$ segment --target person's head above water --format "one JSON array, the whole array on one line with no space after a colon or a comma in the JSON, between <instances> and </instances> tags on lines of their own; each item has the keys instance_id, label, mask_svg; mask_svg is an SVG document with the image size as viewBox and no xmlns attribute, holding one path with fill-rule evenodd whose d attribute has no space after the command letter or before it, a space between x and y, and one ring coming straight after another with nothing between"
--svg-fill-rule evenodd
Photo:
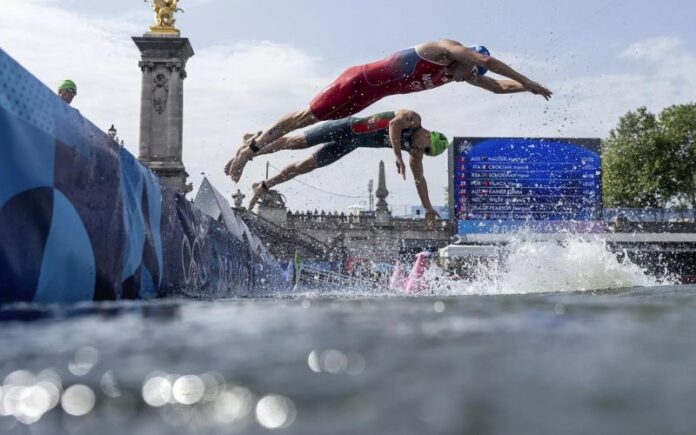
<instances>
[{"instance_id":1,"label":"person's head above water","mask_svg":"<svg viewBox=\"0 0 696 435\"><path fill-rule=\"evenodd\" d=\"M471 81L476 81L477 78L485 75L488 71L488 69L472 62L466 61L468 62L453 62L448 68L451 80L458 82ZM466 49L478 53L479 55L489 57L491 52L484 46L470 46Z\"/></svg>"},{"instance_id":2,"label":"person's head above water","mask_svg":"<svg viewBox=\"0 0 696 435\"><path fill-rule=\"evenodd\" d=\"M71 80L64 80L60 85L58 89L58 94L66 103L70 104L75 96L77 95L77 88L75 83Z\"/></svg>"},{"instance_id":3,"label":"person's head above water","mask_svg":"<svg viewBox=\"0 0 696 435\"><path fill-rule=\"evenodd\" d=\"M439 155L446 151L451 144L445 135L436 131L432 131L422 127L420 127L414 131L411 141L412 145L422 150L424 155L434 157Z\"/></svg>"},{"instance_id":4,"label":"person's head above water","mask_svg":"<svg viewBox=\"0 0 696 435\"><path fill-rule=\"evenodd\" d=\"M445 135L439 132L435 131L430 131L430 146L428 149L428 155L433 157L441 154L448 149L451 144L450 143Z\"/></svg>"}]
</instances>

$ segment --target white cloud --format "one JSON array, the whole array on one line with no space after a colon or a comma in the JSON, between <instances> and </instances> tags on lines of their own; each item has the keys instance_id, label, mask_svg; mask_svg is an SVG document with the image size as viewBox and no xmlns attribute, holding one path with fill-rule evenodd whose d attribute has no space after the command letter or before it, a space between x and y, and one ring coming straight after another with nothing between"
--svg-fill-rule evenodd
<instances>
[{"instance_id":1,"label":"white cloud","mask_svg":"<svg viewBox=\"0 0 696 435\"><path fill-rule=\"evenodd\" d=\"M243 42L226 46L216 46L200 50L189 62L187 69L189 77L186 83L185 132L185 162L194 182L200 182L202 171L223 191L230 194L237 189L224 175L222 169L240 143L243 134L265 128L278 118L288 112L301 109L306 106L309 96L316 94L330 78L321 76L318 70L320 59L315 58L295 48L280 44L265 42L257 43ZM286 153L259 158L250 163L239 187L248 192L253 181L257 181L264 176L266 160L270 160L275 167L282 167L290 161L289 156L303 156L308 153Z\"/></svg>"},{"instance_id":2,"label":"white cloud","mask_svg":"<svg viewBox=\"0 0 696 435\"><path fill-rule=\"evenodd\" d=\"M139 58L137 50L130 39L130 35L137 34L139 29L131 22L118 19L99 19L82 16L58 7L58 3L50 1L3 0L2 11L0 18L0 37L2 48L50 88L55 89L62 80L69 78L75 81L78 87L78 95L73 103L77 109L98 126L105 130L114 122L128 143L135 143L139 122L138 105L140 79L137 66Z\"/></svg>"},{"instance_id":3,"label":"white cloud","mask_svg":"<svg viewBox=\"0 0 696 435\"><path fill-rule=\"evenodd\" d=\"M686 49L678 38L662 37L633 44L618 53L614 70L624 72L578 76L569 71L559 73L538 62L534 63L514 53L496 53L501 59L508 60L525 73L549 86L556 93L550 103L530 94L499 96L465 85L451 85L427 92L387 98L368 109L367 113L408 107L421 113L426 127L443 131L449 136L588 136L603 137L624 113L643 104L655 112L668 105L696 101L696 54ZM222 174L222 168L237 147L243 134L268 127L271 122L288 112L300 109L348 65L327 65L325 61L298 48L275 42L240 42L201 47L191 40L196 54L187 65L184 138L184 161L196 187L200 182L203 171L228 197L239 187L248 194L251 182L264 177L266 160L276 168L309 155L311 151L280 153L255 159L249 166L239 186L234 185ZM131 152L137 154L140 87L139 53L129 37L142 33L151 17L144 13L140 22L130 10L120 17L106 18L88 17L66 9L57 1L3 0L3 13L0 17L0 40L4 49L53 89L63 78L73 78L80 89L74 105L103 130L115 123ZM357 150L330 168L324 168L301 179L323 189L349 195L366 195L368 179L376 179L379 159L385 160L390 203L401 213L404 204L415 204L419 202L412 180L404 182L394 170L392 151L385 150ZM279 187L293 209L323 208L340 209L357 200L318 193L298 183L290 182ZM445 156L425 160L432 202L443 203L442 189L447 183L447 164Z\"/></svg>"},{"instance_id":4,"label":"white cloud","mask_svg":"<svg viewBox=\"0 0 696 435\"><path fill-rule=\"evenodd\" d=\"M675 37L671 37L661 36L638 42L631 44L620 53L620 57L638 60L647 60L653 62L659 62L666 58L668 55L675 54L681 49L682 43L680 39Z\"/></svg>"}]
</instances>

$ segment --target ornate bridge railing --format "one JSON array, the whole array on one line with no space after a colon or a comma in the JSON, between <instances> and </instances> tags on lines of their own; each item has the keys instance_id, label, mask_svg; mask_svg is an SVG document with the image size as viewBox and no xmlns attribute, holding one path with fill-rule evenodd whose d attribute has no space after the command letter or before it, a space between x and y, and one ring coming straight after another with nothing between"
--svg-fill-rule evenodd
<instances>
[{"instance_id":1,"label":"ornate bridge railing","mask_svg":"<svg viewBox=\"0 0 696 435\"><path fill-rule=\"evenodd\" d=\"M250 229L263 238L267 236L277 242L293 244L305 249L315 255L324 255L329 252L330 248L328 245L313 237L298 231L289 230L278 225L254 213L247 211L239 213L239 214Z\"/></svg>"}]
</instances>

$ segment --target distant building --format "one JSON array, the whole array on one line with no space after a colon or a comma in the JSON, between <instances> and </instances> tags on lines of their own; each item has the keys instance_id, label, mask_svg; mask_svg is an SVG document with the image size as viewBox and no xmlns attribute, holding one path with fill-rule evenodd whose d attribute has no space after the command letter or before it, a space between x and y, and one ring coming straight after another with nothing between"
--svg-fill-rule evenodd
<instances>
[{"instance_id":1,"label":"distant building","mask_svg":"<svg viewBox=\"0 0 696 435\"><path fill-rule=\"evenodd\" d=\"M425 208L421 205L414 205L410 207L410 213L400 217L404 218L417 219L424 219L425 215ZM449 206L432 206L439 214L441 219L445 220L449 220Z\"/></svg>"},{"instance_id":2,"label":"distant building","mask_svg":"<svg viewBox=\"0 0 696 435\"><path fill-rule=\"evenodd\" d=\"M375 263L392 263L402 255L414 254L425 249L435 249L446 246L454 233L454 228L441 211L444 207L436 208L443 218L428 228L421 217L393 217L386 199L388 195L384 173L384 164L380 161L380 173L378 186L376 192L377 202L375 211L364 211L356 207L353 213L340 213L321 210L302 212L288 210L282 195L272 190L259 203L258 214L247 213L243 214L245 221L249 220L258 231L262 232L266 228L276 234L279 228L284 229L285 234L282 240L275 234L264 239L263 233L258 235L267 243L270 251L280 259L285 260L294 253L294 245L311 247L309 242L314 241L324 245L325 255L315 250L313 257L336 257L336 252L340 252L351 261L369 260Z\"/></svg>"}]
</instances>

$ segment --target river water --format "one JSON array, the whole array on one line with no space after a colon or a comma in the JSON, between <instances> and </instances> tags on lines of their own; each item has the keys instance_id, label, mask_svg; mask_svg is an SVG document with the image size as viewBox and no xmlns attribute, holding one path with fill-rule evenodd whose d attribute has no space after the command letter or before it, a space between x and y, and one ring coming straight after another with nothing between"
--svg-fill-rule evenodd
<instances>
[{"instance_id":1,"label":"river water","mask_svg":"<svg viewBox=\"0 0 696 435\"><path fill-rule=\"evenodd\" d=\"M222 434L233 433L342 434L688 434L696 428L696 286L660 284L633 265L617 262L613 256L604 256L601 245L575 242L564 245L522 244L513 249L508 264L468 282L450 280L431 271L431 288L416 296L376 290L304 291L272 298L211 301L176 300L87 304L68 307L8 306L0 308L0 397L0 434Z\"/></svg>"}]
</instances>

